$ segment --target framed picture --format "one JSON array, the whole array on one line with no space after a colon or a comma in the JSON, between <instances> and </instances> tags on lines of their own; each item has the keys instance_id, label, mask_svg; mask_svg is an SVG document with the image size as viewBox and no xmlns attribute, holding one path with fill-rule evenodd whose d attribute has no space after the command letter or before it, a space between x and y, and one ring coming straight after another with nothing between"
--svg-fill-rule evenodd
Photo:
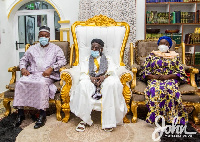
<instances>
[{"instance_id":1,"label":"framed picture","mask_svg":"<svg viewBox=\"0 0 200 142\"><path fill-rule=\"evenodd\" d=\"M35 17L31 16L25 16L25 44L31 44L32 45L34 43L35 39Z\"/></svg>"},{"instance_id":2,"label":"framed picture","mask_svg":"<svg viewBox=\"0 0 200 142\"><path fill-rule=\"evenodd\" d=\"M35 2L35 9L38 10L40 9L40 2Z\"/></svg>"},{"instance_id":3,"label":"framed picture","mask_svg":"<svg viewBox=\"0 0 200 142\"><path fill-rule=\"evenodd\" d=\"M42 2L42 9L48 9L48 4L46 2Z\"/></svg>"},{"instance_id":4,"label":"framed picture","mask_svg":"<svg viewBox=\"0 0 200 142\"><path fill-rule=\"evenodd\" d=\"M41 15L37 15L37 27L41 27Z\"/></svg>"},{"instance_id":5,"label":"framed picture","mask_svg":"<svg viewBox=\"0 0 200 142\"><path fill-rule=\"evenodd\" d=\"M47 23L47 15L41 15L41 26L48 26Z\"/></svg>"}]
</instances>

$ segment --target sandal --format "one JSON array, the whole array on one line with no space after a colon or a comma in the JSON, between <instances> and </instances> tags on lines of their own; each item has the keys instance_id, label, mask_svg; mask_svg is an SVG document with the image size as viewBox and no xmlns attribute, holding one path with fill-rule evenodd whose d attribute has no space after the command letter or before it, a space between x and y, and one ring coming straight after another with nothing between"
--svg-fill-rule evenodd
<instances>
[{"instance_id":1,"label":"sandal","mask_svg":"<svg viewBox=\"0 0 200 142\"><path fill-rule=\"evenodd\" d=\"M77 125L76 130L78 132L84 132L85 130L86 123L83 121L82 121Z\"/></svg>"},{"instance_id":2,"label":"sandal","mask_svg":"<svg viewBox=\"0 0 200 142\"><path fill-rule=\"evenodd\" d=\"M104 131L107 132L112 132L113 130L113 128L104 128Z\"/></svg>"}]
</instances>

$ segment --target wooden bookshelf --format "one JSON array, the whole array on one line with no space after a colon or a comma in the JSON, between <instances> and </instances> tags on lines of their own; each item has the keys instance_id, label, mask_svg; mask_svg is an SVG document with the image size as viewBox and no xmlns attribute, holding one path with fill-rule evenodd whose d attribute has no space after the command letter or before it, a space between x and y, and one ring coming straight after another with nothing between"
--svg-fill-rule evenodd
<instances>
[{"instance_id":1,"label":"wooden bookshelf","mask_svg":"<svg viewBox=\"0 0 200 142\"><path fill-rule=\"evenodd\" d=\"M194 33L195 28L198 27L200 28L200 21L197 20L197 10L200 10L200 1L196 2L165 2L149 3L145 2L145 29L149 29L147 28L156 29L160 29L160 32L158 33L165 33L165 30L174 30L178 29L179 30L179 34L181 37L181 42L184 42L185 40L185 35L189 33ZM171 13L175 11L188 12L195 12L190 15L193 15L193 19L192 19L194 23L171 23L171 19L170 14ZM168 19L164 21L166 21L166 23L147 23L147 11L152 11L163 12L168 12ZM189 52L190 47L194 47L194 51L193 55L194 55L192 60L193 64L190 65L200 68L200 65L195 65L195 53L200 52L200 43L196 43L194 44L186 44L186 52ZM150 38L151 38L147 32L145 31L145 38L149 37ZM164 18L167 18L167 16L164 16Z\"/></svg>"}]
</instances>

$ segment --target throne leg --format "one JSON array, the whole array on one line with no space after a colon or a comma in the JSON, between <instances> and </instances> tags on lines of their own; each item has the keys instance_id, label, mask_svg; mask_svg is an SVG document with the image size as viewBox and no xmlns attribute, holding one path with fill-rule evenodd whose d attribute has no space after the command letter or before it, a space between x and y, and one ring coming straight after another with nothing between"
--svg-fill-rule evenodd
<instances>
[{"instance_id":1,"label":"throne leg","mask_svg":"<svg viewBox=\"0 0 200 142\"><path fill-rule=\"evenodd\" d=\"M127 115L130 110L130 106L129 105L131 97L131 93L130 88L127 84L127 82L131 81L132 77L130 73L125 73L127 74L123 74L120 79L121 82L123 86L123 93L122 91L126 104L127 108L127 112L124 118L123 117L123 122L126 123L130 123L130 121L127 117Z\"/></svg>"},{"instance_id":2,"label":"throne leg","mask_svg":"<svg viewBox=\"0 0 200 142\"><path fill-rule=\"evenodd\" d=\"M193 115L193 117L195 124L200 124L200 119L199 121L198 115L200 112L200 104L199 103L195 103L194 106L195 108L192 115Z\"/></svg>"},{"instance_id":3,"label":"throne leg","mask_svg":"<svg viewBox=\"0 0 200 142\"><path fill-rule=\"evenodd\" d=\"M61 121L62 117L61 119L61 101L59 100L55 100L56 108L56 117L58 121Z\"/></svg>"},{"instance_id":4,"label":"throne leg","mask_svg":"<svg viewBox=\"0 0 200 142\"><path fill-rule=\"evenodd\" d=\"M130 121L127 117L127 113L128 114L130 110L130 106L128 104L127 107L128 109L126 114L124 118L123 117L123 122L126 123L130 123Z\"/></svg>"},{"instance_id":5,"label":"throne leg","mask_svg":"<svg viewBox=\"0 0 200 142\"><path fill-rule=\"evenodd\" d=\"M131 110L133 114L132 121L131 119L132 123L136 123L137 121L137 113L138 103L134 101L132 101L131 106Z\"/></svg>"},{"instance_id":6,"label":"throne leg","mask_svg":"<svg viewBox=\"0 0 200 142\"><path fill-rule=\"evenodd\" d=\"M3 102L4 108L5 106L6 112L4 114L5 117L9 115L11 112L11 108L10 103L13 99L8 98L4 98Z\"/></svg>"},{"instance_id":7,"label":"throne leg","mask_svg":"<svg viewBox=\"0 0 200 142\"><path fill-rule=\"evenodd\" d=\"M69 94L72 84L72 80L70 74L66 73L62 73L61 78L61 79L65 81L65 85L62 87L61 94L61 98L63 102L63 105L61 105L63 111L65 115L65 117L61 120L64 122L68 122L70 115L70 104L69 106L70 98Z\"/></svg>"}]
</instances>

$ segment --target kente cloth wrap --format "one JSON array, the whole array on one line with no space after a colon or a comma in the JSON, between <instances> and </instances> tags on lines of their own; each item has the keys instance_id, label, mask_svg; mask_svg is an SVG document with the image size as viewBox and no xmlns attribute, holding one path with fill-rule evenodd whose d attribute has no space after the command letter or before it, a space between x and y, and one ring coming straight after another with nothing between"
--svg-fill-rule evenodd
<instances>
[{"instance_id":1,"label":"kente cloth wrap","mask_svg":"<svg viewBox=\"0 0 200 142\"><path fill-rule=\"evenodd\" d=\"M155 75L167 75L174 74L180 79L170 79L162 81L162 80L151 79L147 81L147 87L144 92L145 94L145 102L148 109L148 113L146 119L147 123L155 123L155 119L158 115L162 115L168 123L172 123L173 119L177 116L178 117L177 122L178 120L178 124L183 124L187 123L188 119L188 115L182 103L182 96L179 90L179 85L181 81L186 83L187 81L187 76L183 67L180 60L179 56L177 56L172 59L159 57L160 56L156 56L152 53L150 53L150 54L146 59L141 72L140 73L140 79L144 81L146 81L146 76L150 74Z\"/></svg>"}]
</instances>

